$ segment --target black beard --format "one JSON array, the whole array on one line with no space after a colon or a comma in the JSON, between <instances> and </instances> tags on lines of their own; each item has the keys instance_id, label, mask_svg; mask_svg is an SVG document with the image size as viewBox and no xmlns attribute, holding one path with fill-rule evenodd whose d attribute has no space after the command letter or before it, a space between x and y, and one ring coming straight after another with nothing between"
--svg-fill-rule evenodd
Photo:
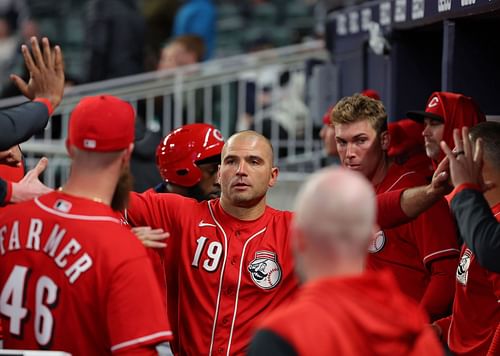
<instances>
[{"instance_id":1,"label":"black beard","mask_svg":"<svg viewBox=\"0 0 500 356\"><path fill-rule=\"evenodd\" d=\"M112 198L111 204L111 208L116 211L123 211L127 207L129 199L129 194L132 189L133 185L133 177L131 173L128 165L122 169L119 179Z\"/></svg>"},{"instance_id":2,"label":"black beard","mask_svg":"<svg viewBox=\"0 0 500 356\"><path fill-rule=\"evenodd\" d=\"M198 185L199 184L196 185L188 188L188 196L195 199L200 202L203 201L212 199L212 197L211 196L207 194L203 194L203 193Z\"/></svg>"}]
</instances>

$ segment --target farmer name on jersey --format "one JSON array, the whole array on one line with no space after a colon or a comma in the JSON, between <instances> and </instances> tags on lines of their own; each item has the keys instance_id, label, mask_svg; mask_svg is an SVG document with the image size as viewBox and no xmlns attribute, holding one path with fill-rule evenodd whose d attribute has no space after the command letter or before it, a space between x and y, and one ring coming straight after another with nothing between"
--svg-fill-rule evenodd
<instances>
[{"instance_id":1,"label":"farmer name on jersey","mask_svg":"<svg viewBox=\"0 0 500 356\"><path fill-rule=\"evenodd\" d=\"M54 262L59 268L64 269L64 272L70 283L74 283L85 271L89 270L93 263L92 258L86 253L81 251L81 245L75 238L71 238L63 244L61 243L67 231L56 224L51 227L44 227L42 219L32 218L29 222L29 227L27 236L20 236L20 230L25 231L25 227L21 229L20 223L17 219L9 225L4 225L0 227L0 255L2 256L9 252L16 251L22 249L44 252L43 253L52 258ZM67 258L73 256L78 257L70 265ZM48 237L43 245L41 245L41 234Z\"/></svg>"}]
</instances>

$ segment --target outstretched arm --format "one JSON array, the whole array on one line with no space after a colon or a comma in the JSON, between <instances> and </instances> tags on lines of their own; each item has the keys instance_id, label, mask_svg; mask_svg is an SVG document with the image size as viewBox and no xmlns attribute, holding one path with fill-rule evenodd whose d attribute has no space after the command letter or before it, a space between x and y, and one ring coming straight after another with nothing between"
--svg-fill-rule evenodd
<instances>
[{"instance_id":1,"label":"outstretched arm","mask_svg":"<svg viewBox=\"0 0 500 356\"><path fill-rule=\"evenodd\" d=\"M64 73L61 49L57 46L52 54L48 38L42 39L43 51L41 50L37 40L33 36L31 43L33 56L25 45L22 46L22 51L30 77L28 84L15 74L10 77L23 94L32 101L9 109L0 110L0 152L25 141L46 126L49 117L62 100L64 88Z\"/></svg>"},{"instance_id":2,"label":"outstretched arm","mask_svg":"<svg viewBox=\"0 0 500 356\"><path fill-rule=\"evenodd\" d=\"M448 183L449 174L447 173L448 165L448 160L444 159L439 165L435 172L431 183L427 185L403 190L392 191L377 195L378 223L381 228L391 228L408 222L415 218L420 214L431 207L446 194L450 192L451 188Z\"/></svg>"}]
</instances>

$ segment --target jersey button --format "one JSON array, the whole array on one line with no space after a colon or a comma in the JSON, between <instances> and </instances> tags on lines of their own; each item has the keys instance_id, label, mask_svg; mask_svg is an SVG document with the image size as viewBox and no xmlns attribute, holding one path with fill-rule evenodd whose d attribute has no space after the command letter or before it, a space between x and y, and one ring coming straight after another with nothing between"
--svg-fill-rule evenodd
<instances>
[{"instance_id":1,"label":"jersey button","mask_svg":"<svg viewBox=\"0 0 500 356\"><path fill-rule=\"evenodd\" d=\"M231 259L231 263L232 265L236 265L238 261L238 257L237 256L233 256Z\"/></svg>"},{"instance_id":2,"label":"jersey button","mask_svg":"<svg viewBox=\"0 0 500 356\"><path fill-rule=\"evenodd\" d=\"M226 294L229 295L231 295L233 293L233 289L232 287L228 287L226 290Z\"/></svg>"},{"instance_id":3,"label":"jersey button","mask_svg":"<svg viewBox=\"0 0 500 356\"><path fill-rule=\"evenodd\" d=\"M235 233L236 236L240 236L240 232L238 229Z\"/></svg>"},{"instance_id":4,"label":"jersey button","mask_svg":"<svg viewBox=\"0 0 500 356\"><path fill-rule=\"evenodd\" d=\"M218 353L222 354L224 351L225 350L221 347L218 348Z\"/></svg>"},{"instance_id":5,"label":"jersey button","mask_svg":"<svg viewBox=\"0 0 500 356\"><path fill-rule=\"evenodd\" d=\"M224 317L222 320L222 323L225 325L227 325L229 321L228 317Z\"/></svg>"}]
</instances>

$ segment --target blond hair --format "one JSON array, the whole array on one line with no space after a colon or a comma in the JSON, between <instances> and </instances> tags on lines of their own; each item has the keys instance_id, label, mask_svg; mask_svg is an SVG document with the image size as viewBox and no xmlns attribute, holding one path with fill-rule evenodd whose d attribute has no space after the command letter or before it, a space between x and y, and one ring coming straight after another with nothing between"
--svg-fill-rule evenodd
<instances>
[{"instance_id":1,"label":"blond hair","mask_svg":"<svg viewBox=\"0 0 500 356\"><path fill-rule=\"evenodd\" d=\"M370 98L360 94L354 94L354 95L342 98L335 106L331 112L330 117L332 124L348 124L364 120L368 120L375 131L379 134L387 130L387 114L381 101Z\"/></svg>"}]
</instances>

